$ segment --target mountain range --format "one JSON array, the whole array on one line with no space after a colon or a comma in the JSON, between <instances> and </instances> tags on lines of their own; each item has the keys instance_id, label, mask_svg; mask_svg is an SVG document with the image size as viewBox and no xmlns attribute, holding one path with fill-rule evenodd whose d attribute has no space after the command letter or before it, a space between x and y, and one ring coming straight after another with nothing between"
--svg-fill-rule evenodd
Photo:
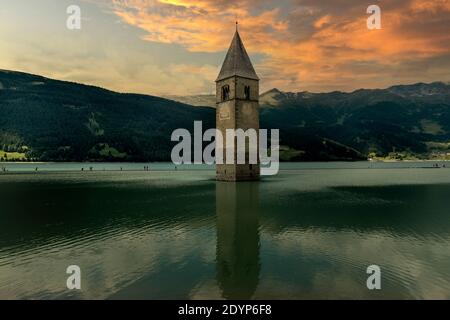
<instances>
[{"instance_id":1,"label":"mountain range","mask_svg":"<svg viewBox=\"0 0 450 320\"><path fill-rule=\"evenodd\" d=\"M12 71L0 70L0 160L78 161L169 161L171 150L174 144L170 139L172 131L178 128L192 129L194 120L202 120L204 129L215 127L214 95L207 95L183 97L179 96L158 97L147 95L119 93L96 87L50 79L40 76ZM294 93L273 89L261 95L261 128L280 129L281 157L283 161L309 161L360 160L369 158L422 159L450 157L450 84L441 82L394 86L386 89L362 89L349 93L341 92L319 93L302 92Z\"/></svg>"}]
</instances>

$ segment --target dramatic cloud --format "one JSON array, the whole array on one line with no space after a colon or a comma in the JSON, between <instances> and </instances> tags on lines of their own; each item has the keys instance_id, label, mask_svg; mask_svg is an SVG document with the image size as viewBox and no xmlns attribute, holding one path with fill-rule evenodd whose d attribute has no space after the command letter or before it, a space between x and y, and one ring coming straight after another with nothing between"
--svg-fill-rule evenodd
<instances>
[{"instance_id":1,"label":"dramatic cloud","mask_svg":"<svg viewBox=\"0 0 450 320\"><path fill-rule=\"evenodd\" d=\"M244 42L260 77L263 91L276 87L283 90L298 91L327 91L338 90L351 91L362 87L377 88L419 82L450 81L450 0L375 0L368 2L357 0L140 0L39 0L39 6L31 5L26 1L4 0L0 12L0 68L41 74L49 77L92 84L123 92L134 92L157 95L190 95L214 92L214 82L233 35L236 18ZM78 4L82 12L82 29L73 33L66 28L67 5ZM381 7L382 30L368 30L366 22L369 16L366 12L371 3Z\"/></svg>"},{"instance_id":2,"label":"dramatic cloud","mask_svg":"<svg viewBox=\"0 0 450 320\"><path fill-rule=\"evenodd\" d=\"M360 1L338 1L284 0L275 2L264 0L225 1L201 0L197 1L181 0L113 0L113 10L125 23L138 27L146 32L143 40L181 45L191 52L216 52L226 50L231 38L234 21L238 18L245 43L251 53L263 54L266 58L257 64L257 68L263 79L263 87L279 86L284 89L299 90L305 89L323 91L336 89L349 90L361 87L379 87L401 82L444 80L427 66L437 59L450 54L450 0L407 0L375 1L382 9L382 30L368 30L366 25L368 4ZM404 66L418 63L424 67L420 70Z\"/></svg>"}]
</instances>

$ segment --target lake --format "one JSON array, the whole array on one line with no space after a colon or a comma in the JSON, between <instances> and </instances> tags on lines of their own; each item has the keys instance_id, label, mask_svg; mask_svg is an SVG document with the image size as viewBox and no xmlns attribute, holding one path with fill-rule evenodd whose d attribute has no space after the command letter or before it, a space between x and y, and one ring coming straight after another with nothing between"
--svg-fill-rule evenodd
<instances>
[{"instance_id":1,"label":"lake","mask_svg":"<svg viewBox=\"0 0 450 320\"><path fill-rule=\"evenodd\" d=\"M170 164L149 164L150 172L142 169L148 164L90 164L86 163L56 164L0 164L7 171L0 174L0 299L433 299L450 299L450 168L433 168L434 162L356 162L352 163L301 163L283 164L279 175L265 178L259 182L231 183L215 182L213 168L205 166L181 166L176 169ZM71 265L79 265L82 273L82 291L69 291L66 286L66 268ZM366 268L376 264L381 268L382 290L368 290Z\"/></svg>"}]
</instances>

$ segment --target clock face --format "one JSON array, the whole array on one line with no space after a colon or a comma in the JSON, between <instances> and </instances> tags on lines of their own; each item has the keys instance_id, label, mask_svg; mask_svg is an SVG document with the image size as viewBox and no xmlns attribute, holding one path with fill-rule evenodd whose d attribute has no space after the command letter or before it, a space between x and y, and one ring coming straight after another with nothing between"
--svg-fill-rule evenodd
<instances>
[{"instance_id":1,"label":"clock face","mask_svg":"<svg viewBox=\"0 0 450 320\"><path fill-rule=\"evenodd\" d=\"M226 120L230 119L231 116L230 107L229 105L223 105L225 106L221 106L219 110L219 119L222 120Z\"/></svg>"}]
</instances>

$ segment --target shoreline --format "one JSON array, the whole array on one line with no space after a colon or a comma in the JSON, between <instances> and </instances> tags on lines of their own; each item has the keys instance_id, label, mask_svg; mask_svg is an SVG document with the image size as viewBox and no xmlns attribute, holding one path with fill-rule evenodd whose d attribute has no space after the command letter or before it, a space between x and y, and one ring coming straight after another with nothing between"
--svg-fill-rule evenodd
<instances>
[{"instance_id":1,"label":"shoreline","mask_svg":"<svg viewBox=\"0 0 450 320\"><path fill-rule=\"evenodd\" d=\"M392 159L394 160L367 160L367 162L376 162L389 163L393 163L400 162L398 163L406 162L404 163L411 162L450 162L450 160L448 159L438 159L440 160L434 159L428 159L422 160L424 159L412 160L398 160Z\"/></svg>"},{"instance_id":2,"label":"shoreline","mask_svg":"<svg viewBox=\"0 0 450 320\"><path fill-rule=\"evenodd\" d=\"M197 172L198 173L215 173L216 170L214 166L200 165L185 165L178 166L168 163L151 163L139 168L136 163L123 163L119 164L113 163L95 163L97 166L90 169L89 166L73 166L77 163L52 163L41 163L40 167L38 163L30 163L24 167L15 167L13 163L9 168L0 166L0 176L20 174L36 175L57 174L80 174L88 176L93 174L128 173L146 173L150 174L161 173ZM398 170L415 169L419 170L432 169L450 169L449 161L434 161L430 160L414 161L370 161L348 162L292 162L283 164L296 164L300 166L285 166L279 168L279 173L297 172L315 170ZM356 166L347 166L352 163L360 163ZM70 167L64 167L64 164L70 164ZM136 165L127 167L127 164ZM58 165L52 168L52 164ZM101 164L109 166L102 167ZM346 165L339 166L339 163ZM402 166L398 164L405 164Z\"/></svg>"},{"instance_id":3,"label":"shoreline","mask_svg":"<svg viewBox=\"0 0 450 320\"><path fill-rule=\"evenodd\" d=\"M391 160L369 159L367 160L358 160L354 161L344 160L320 161L280 161L280 164L301 163L360 163L364 162L373 163L397 163L420 162L450 162L450 159L436 159L400 160L393 159ZM111 164L118 164L116 165L125 164L173 164L169 161L153 162L108 162L79 162L65 161L57 162L59 161L38 162L12 161L6 162L0 162L0 167L10 164L42 165L53 164L84 164L88 165ZM191 164L185 164L188 165L194 165L193 163Z\"/></svg>"}]
</instances>

